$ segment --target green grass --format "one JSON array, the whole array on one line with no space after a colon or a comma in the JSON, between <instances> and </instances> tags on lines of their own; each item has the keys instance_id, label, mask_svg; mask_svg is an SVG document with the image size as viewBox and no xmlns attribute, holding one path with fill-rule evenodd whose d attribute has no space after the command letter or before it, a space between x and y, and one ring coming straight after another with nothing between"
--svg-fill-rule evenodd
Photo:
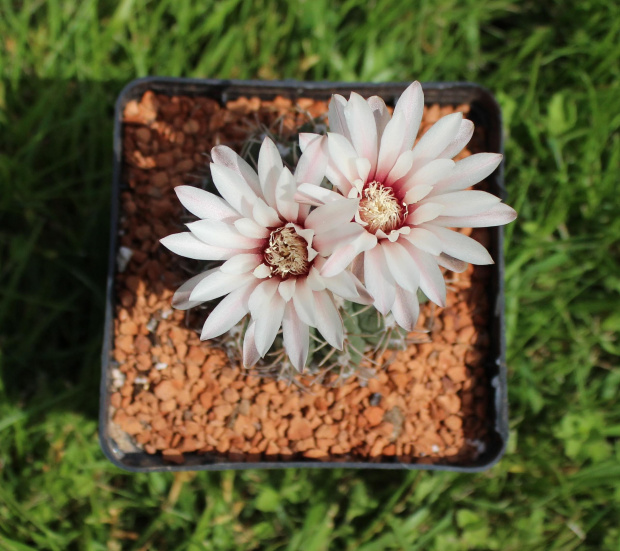
<instances>
[{"instance_id":1,"label":"green grass","mask_svg":"<svg viewBox=\"0 0 620 551\"><path fill-rule=\"evenodd\" d=\"M533 550L620 550L620 367L620 216L620 9L608 0L432 0L415 2L351 0L262 1L218 0L119 1L0 0L0 487L0 550L161 550L238 549L375 551L393 549L454 551L469 549ZM112 109L116 95L128 80L149 74L204 77L327 79L336 80L473 80L495 91L504 110L508 137L506 183L520 219L507 230L507 317L511 434L508 454L491 471L475 475L413 472L304 471L132 475L116 469L101 455L96 436L100 341L103 317L111 172Z\"/></svg>"}]
</instances>

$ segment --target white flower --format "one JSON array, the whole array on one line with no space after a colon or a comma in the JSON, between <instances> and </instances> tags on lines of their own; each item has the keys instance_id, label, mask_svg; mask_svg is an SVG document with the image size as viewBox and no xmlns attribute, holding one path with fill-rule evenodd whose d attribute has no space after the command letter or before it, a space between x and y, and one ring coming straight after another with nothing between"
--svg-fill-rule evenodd
<instances>
[{"instance_id":1,"label":"white flower","mask_svg":"<svg viewBox=\"0 0 620 551\"><path fill-rule=\"evenodd\" d=\"M334 95L329 105L328 162L325 175L339 193L307 184L300 186L296 199L316 206L353 198L360 200L355 220L366 229L366 234L335 250L320 272L327 277L354 261L353 271L363 278L365 286L375 300L374 305L383 315L391 311L399 325L408 330L412 330L420 312L416 292L419 287L436 304L445 305L445 285L439 266L462 272L466 263L491 264L493 260L484 247L474 240L447 228L454 227L482 227L506 224L516 218L516 212L490 193L465 189L489 176L501 162L502 154L478 153L457 162L450 160L459 153L473 135L473 124L459 113L445 116L432 126L413 148L423 113L424 100L421 85L415 81L402 94L391 117L381 97L372 97L366 100L356 93L351 94L349 101L339 95ZM302 151L317 139L315 135L301 135Z\"/></svg>"},{"instance_id":2,"label":"white flower","mask_svg":"<svg viewBox=\"0 0 620 551\"><path fill-rule=\"evenodd\" d=\"M219 146L213 148L211 170L214 183L221 197L191 186L178 186L175 190L182 204L201 220L187 224L190 231L171 235L160 241L172 251L188 258L226 261L223 265L195 276L179 288L173 298L173 307L184 309L227 295L214 309L204 324L201 339L210 339L227 332L250 312L251 318L244 340L244 365L251 366L267 353L282 326L284 346L292 364L301 371L306 362L309 346L309 326L316 328L331 346L342 349L344 329L332 292L348 300L368 303L373 301L355 276L344 270L333 270L329 277L321 276L320 271L327 257L335 247L346 245L348 234L358 238L360 226L351 221L358 207L357 200L342 201L311 210L308 205L300 205L293 199L300 182L317 186L323 180L326 161L326 137L314 141L300 158L294 175L284 166L276 145L268 137L264 140L259 153L258 174L229 147Z\"/></svg>"}]
</instances>

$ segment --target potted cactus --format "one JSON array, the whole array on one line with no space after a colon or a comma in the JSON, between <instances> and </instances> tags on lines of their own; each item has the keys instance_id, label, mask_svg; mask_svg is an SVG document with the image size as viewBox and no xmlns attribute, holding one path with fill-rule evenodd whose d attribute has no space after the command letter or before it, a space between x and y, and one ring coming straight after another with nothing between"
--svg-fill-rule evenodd
<instances>
[{"instance_id":1,"label":"potted cactus","mask_svg":"<svg viewBox=\"0 0 620 551\"><path fill-rule=\"evenodd\" d=\"M424 95L421 85L357 86L348 99L337 93L351 86L151 79L134 82L120 96L117 111L117 216L113 216L113 237L102 391L102 445L114 462L129 469L211 469L310 465L479 469L498 459L506 439L502 317L502 296L501 231L494 227L514 220L515 212L501 201L499 115L485 90L468 85L430 86ZM488 191L468 189L484 180Z\"/></svg>"}]
</instances>

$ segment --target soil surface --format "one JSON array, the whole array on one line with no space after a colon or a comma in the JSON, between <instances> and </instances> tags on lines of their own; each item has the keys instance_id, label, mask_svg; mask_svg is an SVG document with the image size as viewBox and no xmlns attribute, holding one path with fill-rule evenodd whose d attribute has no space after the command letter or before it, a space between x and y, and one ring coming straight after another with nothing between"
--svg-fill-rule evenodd
<instances>
[{"instance_id":1,"label":"soil surface","mask_svg":"<svg viewBox=\"0 0 620 551\"><path fill-rule=\"evenodd\" d=\"M223 106L208 98L170 97L147 92L139 101L130 101L124 111L123 158L124 187L121 193L119 252L112 361L109 433L122 451L161 454L166 462L183 463L189 454L208 454L204 461L241 461L342 460L470 464L485 448L488 436L488 378L483 366L489 352L488 316L490 267L471 267L462 274L445 273L448 285L447 308L425 304L407 350L385 352L379 359L375 378L352 377L342 382L330 373L320 385L310 376L291 382L258 375L232 363L224 350L200 340L197 332L208 312L198 309L188 313L171 309L172 293L199 268L195 262L178 257L159 244L159 238L183 230L182 222L189 220L172 189L179 184L200 184L208 173L209 150L219 143L240 151L246 138L270 128L294 137L298 128L327 111L327 103L311 100L240 98ZM425 108L422 133L441 116L457 111L469 112L469 106L441 107L434 105ZM487 230L463 231L483 242L490 236ZM474 153L484 137L478 129L469 147Z\"/></svg>"}]
</instances>

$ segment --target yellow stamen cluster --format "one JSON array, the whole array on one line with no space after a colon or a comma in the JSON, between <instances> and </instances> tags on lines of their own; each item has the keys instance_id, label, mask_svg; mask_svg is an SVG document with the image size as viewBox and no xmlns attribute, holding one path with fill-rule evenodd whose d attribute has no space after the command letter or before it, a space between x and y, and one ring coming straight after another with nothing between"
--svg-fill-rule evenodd
<instances>
[{"instance_id":1,"label":"yellow stamen cluster","mask_svg":"<svg viewBox=\"0 0 620 551\"><path fill-rule=\"evenodd\" d=\"M380 229L386 233L398 228L402 221L403 208L394 195L392 188L383 186L380 182L374 181L365 188L362 193L362 198L360 202L359 213L362 220L368 224L367 228L372 234Z\"/></svg>"},{"instance_id":2,"label":"yellow stamen cluster","mask_svg":"<svg viewBox=\"0 0 620 551\"><path fill-rule=\"evenodd\" d=\"M290 227L284 227L276 229L272 232L269 238L269 246L265 249L264 254L265 261L272 269L272 275L279 275L283 277L291 276L300 276L308 273L310 265L308 261L307 242Z\"/></svg>"}]
</instances>

